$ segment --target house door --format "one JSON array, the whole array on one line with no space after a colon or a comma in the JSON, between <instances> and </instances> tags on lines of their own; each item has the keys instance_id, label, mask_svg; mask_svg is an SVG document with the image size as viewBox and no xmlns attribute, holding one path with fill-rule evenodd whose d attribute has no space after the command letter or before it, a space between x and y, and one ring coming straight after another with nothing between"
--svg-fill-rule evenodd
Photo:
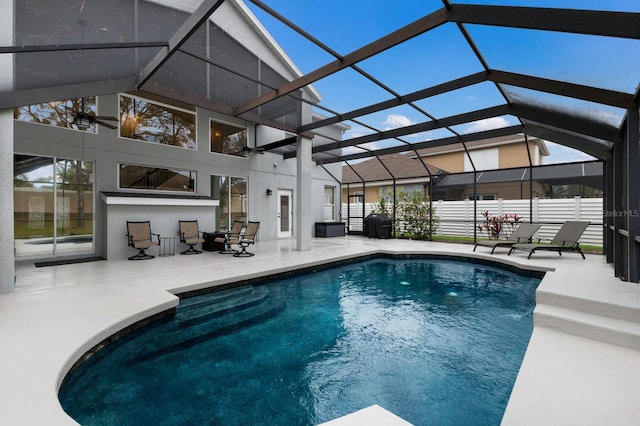
<instances>
[{"instance_id":1,"label":"house door","mask_svg":"<svg viewBox=\"0 0 640 426\"><path fill-rule=\"evenodd\" d=\"M277 212L278 228L278 238L290 238L292 235L292 190L278 190L278 207Z\"/></svg>"}]
</instances>

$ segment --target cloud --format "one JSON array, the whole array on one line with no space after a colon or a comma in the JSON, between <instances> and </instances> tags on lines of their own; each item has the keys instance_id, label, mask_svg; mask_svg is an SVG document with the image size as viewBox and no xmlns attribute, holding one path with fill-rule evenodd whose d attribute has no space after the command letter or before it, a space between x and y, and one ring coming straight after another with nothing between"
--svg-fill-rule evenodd
<instances>
[{"instance_id":1,"label":"cloud","mask_svg":"<svg viewBox=\"0 0 640 426\"><path fill-rule=\"evenodd\" d=\"M552 164L574 162L590 161L595 159L595 158L585 153L575 149L558 144L549 141L545 141L551 155L544 157L544 164Z\"/></svg>"},{"instance_id":2,"label":"cloud","mask_svg":"<svg viewBox=\"0 0 640 426\"><path fill-rule=\"evenodd\" d=\"M344 147L346 148L342 148L342 155L349 155L362 153L362 150L358 148L354 147Z\"/></svg>"},{"instance_id":3,"label":"cloud","mask_svg":"<svg viewBox=\"0 0 640 426\"><path fill-rule=\"evenodd\" d=\"M398 114L390 114L382 124L386 125L385 130L398 129L396 128L406 127L415 124L412 120L405 116Z\"/></svg>"},{"instance_id":4,"label":"cloud","mask_svg":"<svg viewBox=\"0 0 640 426\"><path fill-rule=\"evenodd\" d=\"M372 133L372 131L371 130L364 127L352 127L352 128L346 131L343 135L342 139L344 140L361 137Z\"/></svg>"},{"instance_id":5,"label":"cloud","mask_svg":"<svg viewBox=\"0 0 640 426\"><path fill-rule=\"evenodd\" d=\"M493 117L491 118L481 120L471 123L464 133L473 133L495 129L509 126L509 122L503 117Z\"/></svg>"}]
</instances>

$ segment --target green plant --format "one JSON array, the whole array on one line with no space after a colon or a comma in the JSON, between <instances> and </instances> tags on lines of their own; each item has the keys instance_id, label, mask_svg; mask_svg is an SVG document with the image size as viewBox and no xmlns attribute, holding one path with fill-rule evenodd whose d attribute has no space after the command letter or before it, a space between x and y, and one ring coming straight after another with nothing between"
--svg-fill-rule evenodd
<instances>
[{"instance_id":1,"label":"green plant","mask_svg":"<svg viewBox=\"0 0 640 426\"><path fill-rule=\"evenodd\" d=\"M438 219L436 215L432 212L428 196L419 192L415 192L411 194L401 191L396 194L396 203L394 208L393 202L389 201L392 197L392 190L386 189L380 192L379 198L373 207L376 213L382 213L393 219L395 234L398 237L417 239L430 239L432 235L437 229Z\"/></svg>"},{"instance_id":2,"label":"green plant","mask_svg":"<svg viewBox=\"0 0 640 426\"><path fill-rule=\"evenodd\" d=\"M409 238L420 239L429 239L437 228L437 217L432 211L428 196L422 193L416 192L412 194L401 192L399 196L399 200L396 210L397 218L401 225L402 230L401 234Z\"/></svg>"},{"instance_id":3,"label":"green plant","mask_svg":"<svg viewBox=\"0 0 640 426\"><path fill-rule=\"evenodd\" d=\"M485 218L484 223L477 225L477 229L482 233L486 232L490 239L499 239L502 237L506 239L509 237L515 228L520 222L522 218L516 214L511 215L509 214L491 216L487 210L486 210L480 214Z\"/></svg>"},{"instance_id":4,"label":"green plant","mask_svg":"<svg viewBox=\"0 0 640 426\"><path fill-rule=\"evenodd\" d=\"M374 205L374 211L377 213L381 213L386 215L391 218L393 215L393 203L388 201L388 199L391 199L391 192L388 188L380 191L379 197L378 201Z\"/></svg>"}]
</instances>

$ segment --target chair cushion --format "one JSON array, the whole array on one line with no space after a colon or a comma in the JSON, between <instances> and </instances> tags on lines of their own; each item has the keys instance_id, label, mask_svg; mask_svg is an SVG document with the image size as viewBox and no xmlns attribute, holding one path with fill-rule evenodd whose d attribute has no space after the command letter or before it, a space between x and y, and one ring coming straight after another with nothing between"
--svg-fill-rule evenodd
<instances>
[{"instance_id":1,"label":"chair cushion","mask_svg":"<svg viewBox=\"0 0 640 426\"><path fill-rule=\"evenodd\" d=\"M203 238L199 238L193 237L195 238L186 238L184 242L187 244L195 244L204 242L204 240Z\"/></svg>"},{"instance_id":2,"label":"chair cushion","mask_svg":"<svg viewBox=\"0 0 640 426\"><path fill-rule=\"evenodd\" d=\"M159 243L156 241L135 241L132 245L136 248L146 248L154 246L157 246Z\"/></svg>"}]
</instances>

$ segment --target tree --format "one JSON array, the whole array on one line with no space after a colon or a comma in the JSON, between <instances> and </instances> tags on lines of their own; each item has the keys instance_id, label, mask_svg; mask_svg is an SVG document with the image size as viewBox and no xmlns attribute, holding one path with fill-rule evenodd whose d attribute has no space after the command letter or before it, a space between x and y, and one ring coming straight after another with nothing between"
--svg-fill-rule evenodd
<instances>
[{"instance_id":1,"label":"tree","mask_svg":"<svg viewBox=\"0 0 640 426\"><path fill-rule=\"evenodd\" d=\"M195 147L195 119L193 114L173 109L140 99L127 96L120 96L120 135L124 137L162 144L190 148Z\"/></svg>"},{"instance_id":2,"label":"tree","mask_svg":"<svg viewBox=\"0 0 640 426\"><path fill-rule=\"evenodd\" d=\"M96 113L96 102L95 97L87 97L74 99L22 106L17 108L15 114L16 118L21 121L31 122L56 126L60 127L77 128L73 122L73 116L72 112L84 111L88 113ZM92 124L88 130L95 133L95 125Z\"/></svg>"},{"instance_id":3,"label":"tree","mask_svg":"<svg viewBox=\"0 0 640 426\"><path fill-rule=\"evenodd\" d=\"M60 160L62 164L59 162L57 166L57 175L63 189L63 193L68 189L76 192L77 197L76 208L76 226L79 228L84 228L86 224L84 196L85 187L91 187L93 175L92 163L76 160Z\"/></svg>"},{"instance_id":4,"label":"tree","mask_svg":"<svg viewBox=\"0 0 640 426\"><path fill-rule=\"evenodd\" d=\"M399 196L399 201L397 209L398 220L403 223L404 233L408 238L423 239L430 239L433 233L437 228L437 216L432 212L429 198L426 194L418 192L411 194L401 192Z\"/></svg>"},{"instance_id":5,"label":"tree","mask_svg":"<svg viewBox=\"0 0 640 426\"><path fill-rule=\"evenodd\" d=\"M385 214L393 219L396 236L403 236L408 238L421 239L430 239L433 233L437 228L438 219L434 212L432 212L429 197L425 194L421 192L414 192L410 194L401 190L397 195L395 209L393 203L387 200L391 199L391 190L386 189L381 193L377 203L374 206L376 212ZM394 209L395 211L395 219L393 216Z\"/></svg>"}]
</instances>

